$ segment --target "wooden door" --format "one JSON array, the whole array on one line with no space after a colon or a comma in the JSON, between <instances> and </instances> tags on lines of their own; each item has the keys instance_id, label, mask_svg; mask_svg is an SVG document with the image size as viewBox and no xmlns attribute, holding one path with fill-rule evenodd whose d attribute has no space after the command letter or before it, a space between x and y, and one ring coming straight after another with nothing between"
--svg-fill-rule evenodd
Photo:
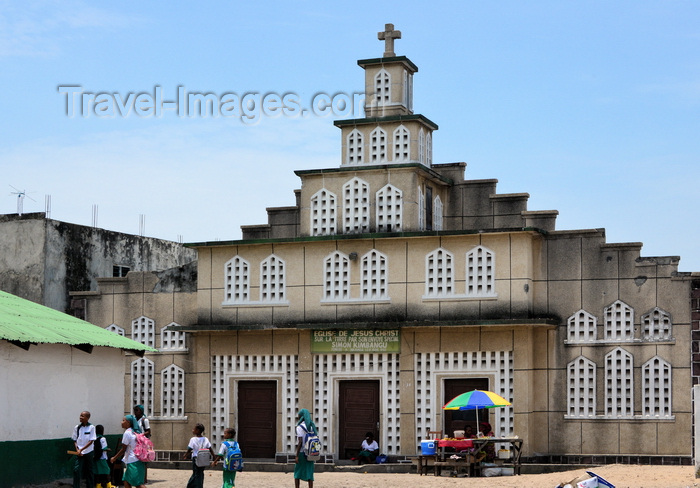
<instances>
[{"instance_id":1,"label":"wooden door","mask_svg":"<svg viewBox=\"0 0 700 488\"><path fill-rule=\"evenodd\" d=\"M277 381L238 381L238 426L237 439L240 443L245 458L275 458L276 450Z\"/></svg>"},{"instance_id":2,"label":"wooden door","mask_svg":"<svg viewBox=\"0 0 700 488\"><path fill-rule=\"evenodd\" d=\"M340 459L349 459L358 453L367 432L372 432L379 443L379 394L380 382L372 380L362 380L360 381L340 381L339 386L339 449L338 453ZM380 444L380 451L384 448Z\"/></svg>"},{"instance_id":3,"label":"wooden door","mask_svg":"<svg viewBox=\"0 0 700 488\"><path fill-rule=\"evenodd\" d=\"M454 430L465 430L467 425L471 426L474 436L478 431L476 420L476 410L459 411L449 410L444 410L444 417L443 430L444 434L453 437L454 435ZM458 379L448 379L444 380L444 392L443 405L458 395L475 389L484 390L489 390L489 383L487 378L460 378ZM481 409L479 412L479 422L485 421L489 421L488 409Z\"/></svg>"}]
</instances>

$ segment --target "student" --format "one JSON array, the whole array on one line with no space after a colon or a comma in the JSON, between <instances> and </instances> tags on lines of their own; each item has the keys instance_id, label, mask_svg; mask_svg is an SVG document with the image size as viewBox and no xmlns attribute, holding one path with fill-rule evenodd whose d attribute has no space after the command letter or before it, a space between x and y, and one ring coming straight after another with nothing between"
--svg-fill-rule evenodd
<instances>
[{"instance_id":1,"label":"student","mask_svg":"<svg viewBox=\"0 0 700 488\"><path fill-rule=\"evenodd\" d=\"M97 488L112 488L110 480L110 468L107 461L107 451L109 450L107 442L104 436L104 429L103 425L97 425L95 428L97 437L94 443L94 450L93 469L96 485Z\"/></svg>"},{"instance_id":2,"label":"student","mask_svg":"<svg viewBox=\"0 0 700 488\"><path fill-rule=\"evenodd\" d=\"M138 460L134 454L134 450L136 446L136 434L140 433L137 419L132 415L128 415L123 418L121 425L125 430L121 442L119 450L111 460L113 464L123 455L123 461L126 466L124 471L123 478L125 488L142 488L144 485L144 474L145 472L144 463Z\"/></svg>"},{"instance_id":3,"label":"student","mask_svg":"<svg viewBox=\"0 0 700 488\"><path fill-rule=\"evenodd\" d=\"M72 437L77 455L73 470L73 488L80 488L81 481L81 477L85 479L86 488L94 488L93 461L93 444L96 439L96 434L95 427L89 423L90 415L89 411L82 411L79 417L80 422L73 430Z\"/></svg>"},{"instance_id":4,"label":"student","mask_svg":"<svg viewBox=\"0 0 700 488\"><path fill-rule=\"evenodd\" d=\"M189 442L187 452L184 454L183 459L192 458L192 466L193 472L187 484L187 488L203 488L204 480L204 472L205 466L197 466L197 459L199 452L209 450L212 459L214 455L210 441L204 435L205 428L203 424L199 423L192 430L193 436Z\"/></svg>"},{"instance_id":5,"label":"student","mask_svg":"<svg viewBox=\"0 0 700 488\"><path fill-rule=\"evenodd\" d=\"M149 419L145 415L145 410L143 405L135 405L133 409L133 413L137 420L141 431L147 438L151 438L151 431ZM147 463L144 463L144 484L147 483Z\"/></svg>"},{"instance_id":6,"label":"student","mask_svg":"<svg viewBox=\"0 0 700 488\"><path fill-rule=\"evenodd\" d=\"M236 435L236 430L232 428L226 428L224 431L224 442L222 442L218 453L215 457L211 464L213 468L217 463L223 459L225 459L228 449L233 447L235 443L234 439ZM223 481L222 488L235 488L235 481L236 471L231 471L224 469L223 472Z\"/></svg>"},{"instance_id":7,"label":"student","mask_svg":"<svg viewBox=\"0 0 700 488\"><path fill-rule=\"evenodd\" d=\"M314 474L314 469L315 465L314 461L307 460L306 456L302 450L304 440L306 433L312 431L317 434L317 429L311 418L309 411L305 408L298 411L298 421L296 429L296 433L298 440L296 448L294 475L295 488L300 488L300 480L308 481L308 488L313 488Z\"/></svg>"},{"instance_id":8,"label":"student","mask_svg":"<svg viewBox=\"0 0 700 488\"><path fill-rule=\"evenodd\" d=\"M367 432L365 438L361 444L361 450L358 456L358 464L365 464L374 463L379 452L379 446L371 432Z\"/></svg>"}]
</instances>

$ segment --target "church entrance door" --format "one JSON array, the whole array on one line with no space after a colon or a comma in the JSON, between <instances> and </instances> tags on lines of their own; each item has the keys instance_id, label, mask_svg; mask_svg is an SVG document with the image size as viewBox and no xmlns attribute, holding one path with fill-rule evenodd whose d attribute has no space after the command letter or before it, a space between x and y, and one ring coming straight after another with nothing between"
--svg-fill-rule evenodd
<instances>
[{"instance_id":1,"label":"church entrance door","mask_svg":"<svg viewBox=\"0 0 700 488\"><path fill-rule=\"evenodd\" d=\"M276 450L277 385L276 381L238 381L238 430L236 438L241 444L245 458L275 458Z\"/></svg>"},{"instance_id":2,"label":"church entrance door","mask_svg":"<svg viewBox=\"0 0 700 488\"><path fill-rule=\"evenodd\" d=\"M367 432L372 432L378 443L380 439L379 426L379 398L380 382L376 380L363 380L359 381L339 381L339 449L338 454L340 459L350 459L358 454L361 444ZM380 451L384 448L380 444Z\"/></svg>"},{"instance_id":3,"label":"church entrance door","mask_svg":"<svg viewBox=\"0 0 700 488\"><path fill-rule=\"evenodd\" d=\"M488 378L460 378L456 379L448 379L444 380L444 395L443 402L441 406L460 394L476 389L483 390L489 390L489 383ZM478 431L476 420L476 410L461 411L451 410L444 410L444 426L443 430L444 434L454 438L454 430L464 430L467 425L471 426L475 436ZM479 422L485 421L489 422L488 409L482 409L479 413Z\"/></svg>"}]
</instances>

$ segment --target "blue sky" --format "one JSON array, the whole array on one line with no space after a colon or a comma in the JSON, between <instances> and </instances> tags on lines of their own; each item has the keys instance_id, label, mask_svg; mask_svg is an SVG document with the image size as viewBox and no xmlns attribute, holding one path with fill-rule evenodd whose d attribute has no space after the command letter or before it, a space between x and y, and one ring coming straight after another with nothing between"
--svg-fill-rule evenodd
<instances>
[{"instance_id":1,"label":"blue sky","mask_svg":"<svg viewBox=\"0 0 700 488\"><path fill-rule=\"evenodd\" d=\"M132 110L126 116L97 114L66 116L66 97L58 86L80 86L85 93L104 93L125 98L160 88L164 100L175 100L179 86L190 92L247 94L294 93L305 107L316 93L361 93L365 74L355 61L383 55L383 44L376 35L390 21L403 33L394 50L416 63L414 109L440 125L433 142L435 162L466 161L466 179L497 178L499 193L530 193L529 210L559 210L557 229L606 228L607 242L643 242L642 256L681 255L680 271L700 271L698 212L700 205L700 3L692 1L570 1L348 2L164 2L0 1L0 213L16 213L17 199L9 185L28 192L24 212L44 211L46 194L51 196L51 218L86 225L92 224L93 204L98 206L98 227L138 234L141 214L145 216L145 235L188 242L239 239L241 225L266 223L265 207L293 205L299 181L292 171L340 165L340 132L332 123L334 116L260 116L254 124L235 116L179 116L174 109L143 116Z\"/></svg>"}]
</instances>

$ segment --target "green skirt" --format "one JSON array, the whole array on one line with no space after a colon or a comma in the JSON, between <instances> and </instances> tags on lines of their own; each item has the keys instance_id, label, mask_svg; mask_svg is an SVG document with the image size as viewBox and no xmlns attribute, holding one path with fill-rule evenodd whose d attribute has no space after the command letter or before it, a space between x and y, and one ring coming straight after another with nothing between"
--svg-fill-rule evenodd
<instances>
[{"instance_id":1,"label":"green skirt","mask_svg":"<svg viewBox=\"0 0 700 488\"><path fill-rule=\"evenodd\" d=\"M94 461L93 468L93 473L97 475L110 475L110 469L106 459L99 459Z\"/></svg>"},{"instance_id":2,"label":"green skirt","mask_svg":"<svg viewBox=\"0 0 700 488\"><path fill-rule=\"evenodd\" d=\"M314 467L315 463L312 461L308 461L304 453L300 452L298 457L298 461L295 465L294 472L294 479L299 479L305 481L314 481Z\"/></svg>"},{"instance_id":3,"label":"green skirt","mask_svg":"<svg viewBox=\"0 0 700 488\"><path fill-rule=\"evenodd\" d=\"M223 470L223 484L222 488L233 488L235 487L235 483L236 471L231 471Z\"/></svg>"},{"instance_id":4,"label":"green skirt","mask_svg":"<svg viewBox=\"0 0 700 488\"><path fill-rule=\"evenodd\" d=\"M145 476L145 467L144 463L140 461L135 462L126 464L126 468L122 479L127 482L132 486L138 486L143 485Z\"/></svg>"}]
</instances>

